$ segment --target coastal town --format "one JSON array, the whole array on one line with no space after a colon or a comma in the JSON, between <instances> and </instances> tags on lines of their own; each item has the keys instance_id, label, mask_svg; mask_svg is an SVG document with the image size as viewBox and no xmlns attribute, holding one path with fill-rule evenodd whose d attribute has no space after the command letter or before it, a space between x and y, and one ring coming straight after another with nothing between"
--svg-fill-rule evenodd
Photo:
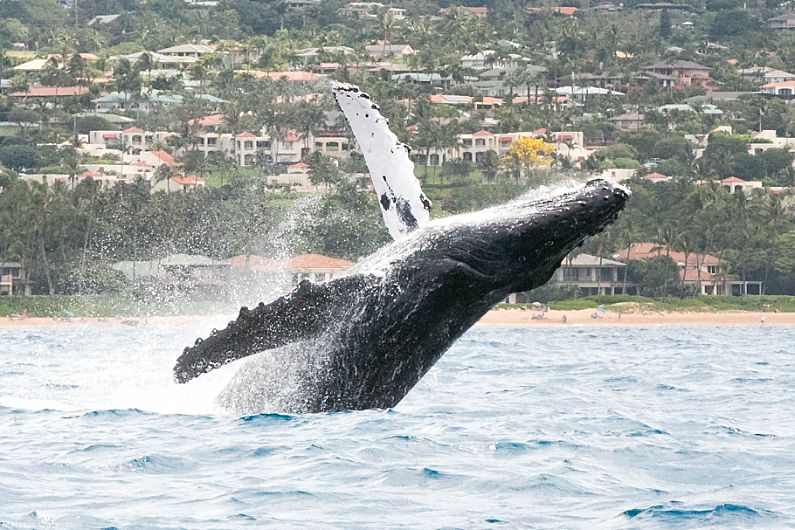
<instances>
[{"instance_id":1,"label":"coastal town","mask_svg":"<svg viewBox=\"0 0 795 530\"><path fill-rule=\"evenodd\" d=\"M236 275L278 273L286 289L303 279L325 282L386 241L360 149L329 93L332 81L353 82L371 94L401 140L411 145L416 174L434 204L434 217L485 207L539 186L556 187L596 177L627 184L636 194L619 223L568 258L542 292L513 294L509 302L601 295L684 296L750 296L795 294L795 183L795 17L789 4L739 3L723 0L675 4L570 2L554 5L514 2L463 5L296 0L272 3L251 1L113 0L2 0L0 30L0 296L91 294L138 288L216 293ZM307 201L314 203L312 221L305 214L286 229L282 218Z\"/></svg>"}]
</instances>

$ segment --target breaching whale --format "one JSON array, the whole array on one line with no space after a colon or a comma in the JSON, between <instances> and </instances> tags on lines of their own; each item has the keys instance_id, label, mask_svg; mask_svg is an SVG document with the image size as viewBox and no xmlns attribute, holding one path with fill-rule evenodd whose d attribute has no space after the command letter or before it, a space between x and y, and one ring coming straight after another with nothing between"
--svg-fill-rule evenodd
<instances>
[{"instance_id":1,"label":"breaching whale","mask_svg":"<svg viewBox=\"0 0 795 530\"><path fill-rule=\"evenodd\" d=\"M450 217L425 224L357 264L344 276L319 285L304 281L291 293L250 310L244 307L235 321L184 351L173 368L176 380L182 383L237 359L258 354L257 365L239 371L237 388L248 387L249 397L237 398L230 392L220 400L240 413L261 412L263 407L291 413L391 407L396 405L460 336L497 303L512 293L530 290L546 283L565 257L587 237L596 234L617 217L629 197L625 188L597 179L575 191L539 200L525 198L475 213Z\"/></svg>"}]
</instances>

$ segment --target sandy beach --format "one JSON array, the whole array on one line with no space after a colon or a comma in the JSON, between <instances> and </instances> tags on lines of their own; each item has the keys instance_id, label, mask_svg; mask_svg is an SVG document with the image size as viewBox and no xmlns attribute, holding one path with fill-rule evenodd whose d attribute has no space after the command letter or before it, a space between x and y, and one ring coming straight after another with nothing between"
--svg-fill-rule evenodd
<instances>
[{"instance_id":1,"label":"sandy beach","mask_svg":"<svg viewBox=\"0 0 795 530\"><path fill-rule=\"evenodd\" d=\"M486 314L480 321L481 324L494 325L587 325L591 326L618 325L624 326L645 325L706 325L710 326L729 325L761 325L763 321L763 312L649 312L619 313L608 310L604 312L597 312L593 309L574 310L570 311L550 310L544 313L518 309L495 309ZM764 324L795 325L795 313L784 313L766 312L764 316ZM541 314L543 318L537 319Z\"/></svg>"},{"instance_id":2,"label":"sandy beach","mask_svg":"<svg viewBox=\"0 0 795 530\"><path fill-rule=\"evenodd\" d=\"M543 313L520 309L493 309L478 322L483 325L517 325L540 326L584 325L595 326L698 325L718 326L727 325L795 325L795 313L755 312L648 312L620 313L611 311L597 312L593 309L573 310L568 311L552 310ZM197 316L182 315L172 316L97 318L93 317L75 317L67 319L60 319L37 317L22 318L16 317L0 317L0 328L20 328L42 326L70 326L84 324L145 326L150 325L185 323L196 320L219 319L224 320L217 315L203 315Z\"/></svg>"}]
</instances>

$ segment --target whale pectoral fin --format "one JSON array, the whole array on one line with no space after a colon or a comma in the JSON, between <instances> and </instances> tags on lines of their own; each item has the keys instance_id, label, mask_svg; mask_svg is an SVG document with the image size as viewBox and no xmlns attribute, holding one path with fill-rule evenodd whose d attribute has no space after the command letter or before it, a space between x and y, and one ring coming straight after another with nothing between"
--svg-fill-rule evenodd
<instances>
[{"instance_id":1,"label":"whale pectoral fin","mask_svg":"<svg viewBox=\"0 0 795 530\"><path fill-rule=\"evenodd\" d=\"M343 311L350 306L349 301L356 296L365 285L374 281L374 277L363 275L351 275L322 284L314 284L305 279L292 293L281 297L268 304L260 303L253 311L243 306L236 320L230 322L225 329L213 332L208 338L197 340L194 346L187 348L177 360L174 370L175 379L180 383L185 383L198 376L235 360L290 343L311 338L324 330Z\"/></svg>"}]
</instances>

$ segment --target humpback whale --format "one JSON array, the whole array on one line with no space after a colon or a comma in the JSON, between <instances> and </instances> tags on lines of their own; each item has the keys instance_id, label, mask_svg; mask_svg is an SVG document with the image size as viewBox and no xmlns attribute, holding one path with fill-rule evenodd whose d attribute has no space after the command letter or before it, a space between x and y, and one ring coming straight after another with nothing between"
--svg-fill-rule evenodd
<instances>
[{"instance_id":1,"label":"humpback whale","mask_svg":"<svg viewBox=\"0 0 795 530\"><path fill-rule=\"evenodd\" d=\"M304 281L291 293L252 309L242 308L236 320L185 350L174 367L174 378L181 383L242 357L254 356L231 384L234 389L246 389L244 397L231 390L219 397L222 403L243 414L269 409L295 413L394 407L467 329L510 293L530 290L546 283L568 253L617 218L629 196L625 188L597 179L577 190L545 199L524 198L471 214L458 215L422 224L356 265L346 275L319 285Z\"/></svg>"}]
</instances>

